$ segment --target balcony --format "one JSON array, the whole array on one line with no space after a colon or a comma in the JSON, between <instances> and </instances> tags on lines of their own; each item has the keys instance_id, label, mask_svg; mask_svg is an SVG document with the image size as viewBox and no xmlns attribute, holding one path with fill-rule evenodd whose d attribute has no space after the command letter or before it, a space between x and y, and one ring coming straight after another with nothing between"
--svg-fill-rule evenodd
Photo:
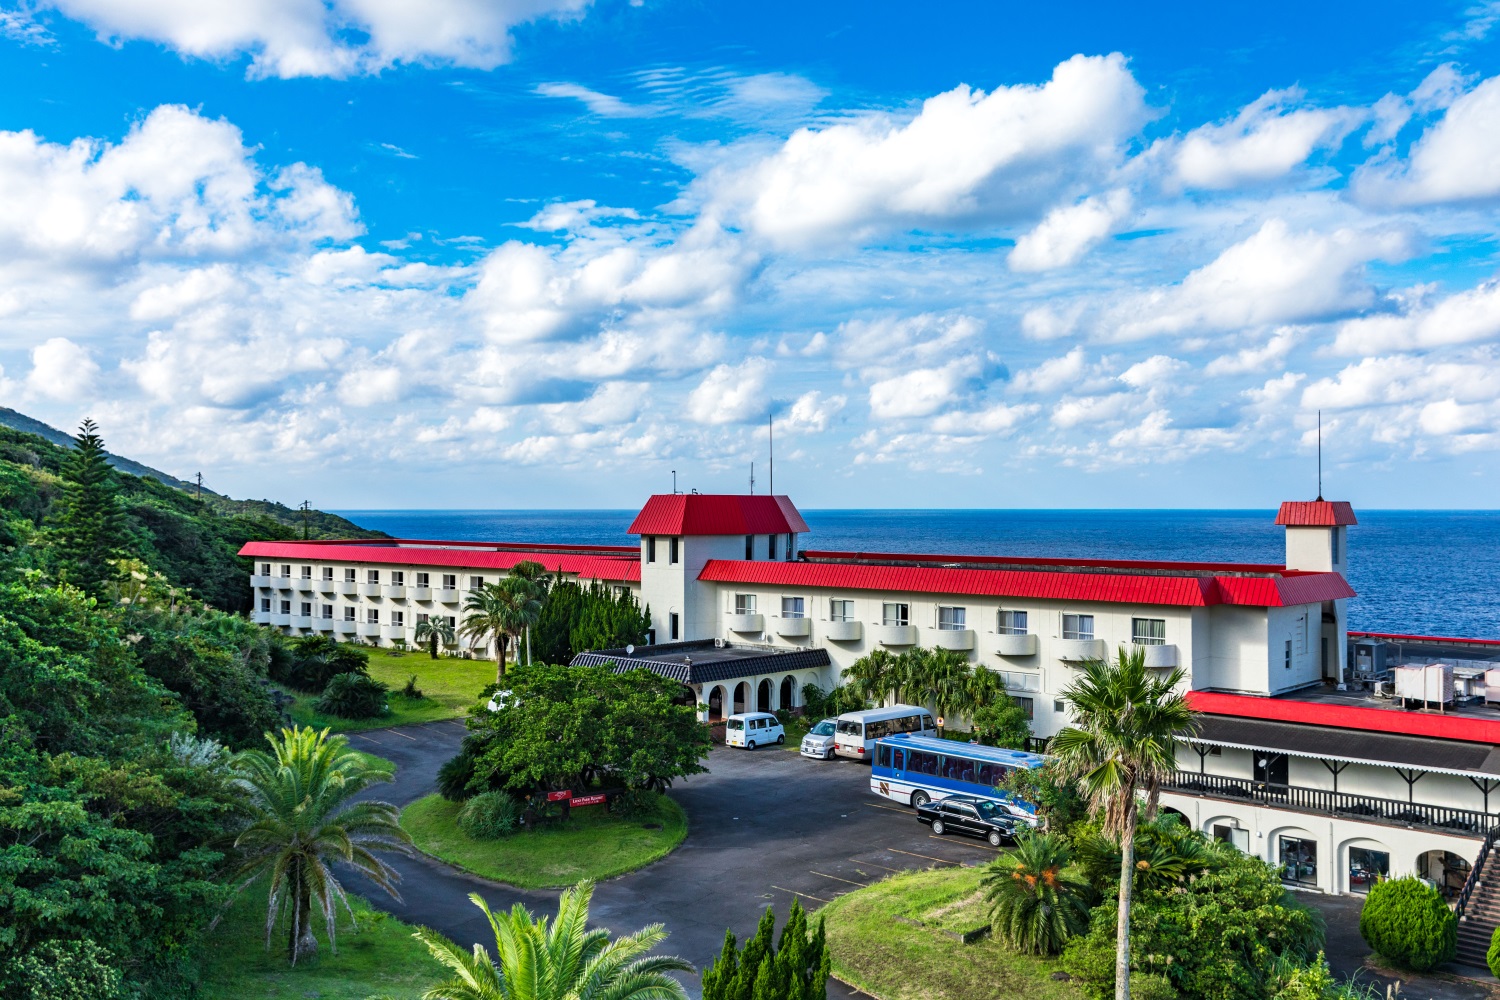
<instances>
[{"instance_id":1,"label":"balcony","mask_svg":"<svg viewBox=\"0 0 1500 1000\"><path fill-rule=\"evenodd\" d=\"M382 638L390 640L404 640L406 637L406 629L404 625L383 625L380 630L380 634Z\"/></svg>"},{"instance_id":2,"label":"balcony","mask_svg":"<svg viewBox=\"0 0 1500 1000\"><path fill-rule=\"evenodd\" d=\"M301 629L311 629L313 620L311 616L302 616L292 616L289 624L291 627Z\"/></svg>"},{"instance_id":3,"label":"balcony","mask_svg":"<svg viewBox=\"0 0 1500 1000\"><path fill-rule=\"evenodd\" d=\"M334 624L334 630L336 634L343 635L353 635L356 631L356 625L355 621L339 619Z\"/></svg>"},{"instance_id":4,"label":"balcony","mask_svg":"<svg viewBox=\"0 0 1500 1000\"><path fill-rule=\"evenodd\" d=\"M876 642L884 646L909 646L916 645L919 640L919 631L916 626L906 625L898 625L878 624L872 626L872 636Z\"/></svg>"},{"instance_id":5,"label":"balcony","mask_svg":"<svg viewBox=\"0 0 1500 1000\"><path fill-rule=\"evenodd\" d=\"M1108 645L1104 640L1092 639L1057 639L1053 645L1058 659L1068 662L1080 662L1088 660L1105 659L1108 655Z\"/></svg>"},{"instance_id":6,"label":"balcony","mask_svg":"<svg viewBox=\"0 0 1500 1000\"><path fill-rule=\"evenodd\" d=\"M268 588L272 585L270 576L256 574L250 576L250 584L252 588Z\"/></svg>"},{"instance_id":7,"label":"balcony","mask_svg":"<svg viewBox=\"0 0 1500 1000\"><path fill-rule=\"evenodd\" d=\"M253 611L251 618L254 624L267 625L271 623L271 613L264 611Z\"/></svg>"},{"instance_id":8,"label":"balcony","mask_svg":"<svg viewBox=\"0 0 1500 1000\"><path fill-rule=\"evenodd\" d=\"M323 632L333 632L335 625L334 618L313 618L311 627L316 631Z\"/></svg>"},{"instance_id":9,"label":"balcony","mask_svg":"<svg viewBox=\"0 0 1500 1000\"><path fill-rule=\"evenodd\" d=\"M792 638L806 637L811 635L811 620L804 617L781 617L773 619L775 634L781 637Z\"/></svg>"},{"instance_id":10,"label":"balcony","mask_svg":"<svg viewBox=\"0 0 1500 1000\"><path fill-rule=\"evenodd\" d=\"M300 592L311 593L314 589L313 580L309 577L296 578L294 585L294 589Z\"/></svg>"},{"instance_id":11,"label":"balcony","mask_svg":"<svg viewBox=\"0 0 1500 1000\"><path fill-rule=\"evenodd\" d=\"M284 576L271 577L271 586L279 590L290 590L293 585L292 577Z\"/></svg>"},{"instance_id":12,"label":"balcony","mask_svg":"<svg viewBox=\"0 0 1500 1000\"><path fill-rule=\"evenodd\" d=\"M827 641L844 642L859 641L862 637L863 631L862 627L863 623L859 621L829 621L824 623L822 629L823 636Z\"/></svg>"},{"instance_id":13,"label":"balcony","mask_svg":"<svg viewBox=\"0 0 1500 1000\"><path fill-rule=\"evenodd\" d=\"M1023 634L998 634L995 638L995 651L997 655L1009 657L1021 657L1035 655L1039 649L1038 635L1025 633Z\"/></svg>"},{"instance_id":14,"label":"balcony","mask_svg":"<svg viewBox=\"0 0 1500 1000\"><path fill-rule=\"evenodd\" d=\"M436 600L441 603L448 604L456 604L459 600L459 590L452 588L444 588L436 591Z\"/></svg>"},{"instance_id":15,"label":"balcony","mask_svg":"<svg viewBox=\"0 0 1500 1000\"><path fill-rule=\"evenodd\" d=\"M332 595L338 592L338 584L331 578L319 579L317 588L320 593Z\"/></svg>"},{"instance_id":16,"label":"balcony","mask_svg":"<svg viewBox=\"0 0 1500 1000\"><path fill-rule=\"evenodd\" d=\"M383 589L379 583L365 583L359 585L359 593L365 597L380 597Z\"/></svg>"},{"instance_id":17,"label":"balcony","mask_svg":"<svg viewBox=\"0 0 1500 1000\"><path fill-rule=\"evenodd\" d=\"M411 600L427 602L432 600L433 593L431 587L416 586L408 589L407 595Z\"/></svg>"},{"instance_id":18,"label":"balcony","mask_svg":"<svg viewBox=\"0 0 1500 1000\"><path fill-rule=\"evenodd\" d=\"M1265 807L1409 828L1417 827L1466 836L1480 836L1496 824L1497 817L1477 811L1343 793L1301 786L1272 784L1245 779L1183 771L1177 771L1162 784L1162 791L1173 793L1257 804Z\"/></svg>"},{"instance_id":19,"label":"balcony","mask_svg":"<svg viewBox=\"0 0 1500 1000\"><path fill-rule=\"evenodd\" d=\"M338 593L345 596L355 596L358 592L358 585L353 581L341 581L339 584Z\"/></svg>"},{"instance_id":20,"label":"balcony","mask_svg":"<svg viewBox=\"0 0 1500 1000\"><path fill-rule=\"evenodd\" d=\"M729 613L727 617L726 625L729 630L738 633L759 633L765 630L765 619L762 613Z\"/></svg>"},{"instance_id":21,"label":"balcony","mask_svg":"<svg viewBox=\"0 0 1500 1000\"><path fill-rule=\"evenodd\" d=\"M1176 668L1179 664L1178 646L1167 644L1165 645L1145 645L1138 647L1144 654L1144 663L1147 668Z\"/></svg>"},{"instance_id":22,"label":"balcony","mask_svg":"<svg viewBox=\"0 0 1500 1000\"><path fill-rule=\"evenodd\" d=\"M933 648L961 651L973 650L975 644L975 631L967 629L943 629L939 628L928 632Z\"/></svg>"},{"instance_id":23,"label":"balcony","mask_svg":"<svg viewBox=\"0 0 1500 1000\"><path fill-rule=\"evenodd\" d=\"M274 626L281 627L286 627L290 625L293 617L288 613L272 613L269 617L269 623Z\"/></svg>"},{"instance_id":24,"label":"balcony","mask_svg":"<svg viewBox=\"0 0 1500 1000\"><path fill-rule=\"evenodd\" d=\"M360 622L358 625L358 636L369 638L379 637L382 626L377 622Z\"/></svg>"},{"instance_id":25,"label":"balcony","mask_svg":"<svg viewBox=\"0 0 1500 1000\"><path fill-rule=\"evenodd\" d=\"M407 596L407 588L403 585L388 585L383 588L383 594L385 598L400 599L405 599Z\"/></svg>"}]
</instances>

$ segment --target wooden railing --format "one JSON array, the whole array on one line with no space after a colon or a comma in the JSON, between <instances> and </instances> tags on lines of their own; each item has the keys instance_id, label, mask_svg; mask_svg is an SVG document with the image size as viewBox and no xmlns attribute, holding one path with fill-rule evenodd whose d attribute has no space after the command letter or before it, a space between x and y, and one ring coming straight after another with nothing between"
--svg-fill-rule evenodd
<instances>
[{"instance_id":1,"label":"wooden railing","mask_svg":"<svg viewBox=\"0 0 1500 1000\"><path fill-rule=\"evenodd\" d=\"M1465 835L1476 835L1494 828L1500 817L1479 811L1345 793L1302 786L1277 784L1194 772L1178 771L1163 784L1162 790L1231 800L1252 802L1277 808L1297 810L1392 825L1423 827Z\"/></svg>"},{"instance_id":2,"label":"wooden railing","mask_svg":"<svg viewBox=\"0 0 1500 1000\"><path fill-rule=\"evenodd\" d=\"M1487 858L1500 834L1500 827L1490 829L1472 866L1457 899L1455 910L1456 916L1461 919L1464 915L1466 906L1474 890L1480 882Z\"/></svg>"}]
</instances>

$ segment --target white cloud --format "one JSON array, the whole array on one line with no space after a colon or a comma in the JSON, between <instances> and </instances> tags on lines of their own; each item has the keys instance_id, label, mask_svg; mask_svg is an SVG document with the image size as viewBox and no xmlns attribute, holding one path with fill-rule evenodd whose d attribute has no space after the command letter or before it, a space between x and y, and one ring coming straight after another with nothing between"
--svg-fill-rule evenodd
<instances>
[{"instance_id":1,"label":"white cloud","mask_svg":"<svg viewBox=\"0 0 1500 1000\"><path fill-rule=\"evenodd\" d=\"M1304 96L1298 89L1268 91L1228 122L1200 126L1183 137L1172 156L1177 181L1188 187L1222 189L1279 179L1306 161L1316 149L1334 149L1364 117L1364 113L1348 108L1323 109L1298 107Z\"/></svg>"},{"instance_id":2,"label":"white cloud","mask_svg":"<svg viewBox=\"0 0 1500 1000\"><path fill-rule=\"evenodd\" d=\"M790 432L821 433L827 430L833 419L847 405L847 397L843 395L825 395L817 390L812 390L798 397L788 409L778 418L777 423Z\"/></svg>"},{"instance_id":3,"label":"white cloud","mask_svg":"<svg viewBox=\"0 0 1500 1000\"><path fill-rule=\"evenodd\" d=\"M1060 357L1049 359L1032 368L1017 373L1011 383L1012 390L1021 393L1051 394L1060 389L1076 387L1084 377L1087 367L1086 353L1083 347L1076 346Z\"/></svg>"},{"instance_id":4,"label":"white cloud","mask_svg":"<svg viewBox=\"0 0 1500 1000\"><path fill-rule=\"evenodd\" d=\"M966 361L960 360L942 367L918 369L875 382L869 388L869 402L871 413L876 419L885 420L928 416L954 404L971 389L974 379L974 372Z\"/></svg>"},{"instance_id":5,"label":"white cloud","mask_svg":"<svg viewBox=\"0 0 1500 1000\"><path fill-rule=\"evenodd\" d=\"M983 332L983 324L976 318L961 314L922 313L914 316L889 315L868 319L847 320L836 331L835 361L842 367L857 369L874 374L893 372L916 366L929 365L951 358L956 353L973 350Z\"/></svg>"},{"instance_id":6,"label":"white cloud","mask_svg":"<svg viewBox=\"0 0 1500 1000\"><path fill-rule=\"evenodd\" d=\"M430 0L419 5L401 0L240 0L226 5L172 0L41 0L41 6L53 7L93 28L103 40L141 39L163 43L185 56L216 60L250 55L250 77L341 77L376 72L401 63L434 63L489 70L510 59L511 28L533 20L579 16L589 0Z\"/></svg>"},{"instance_id":7,"label":"white cloud","mask_svg":"<svg viewBox=\"0 0 1500 1000\"><path fill-rule=\"evenodd\" d=\"M771 409L766 387L773 367L765 358L751 357L737 365L721 364L712 369L687 399L687 414L697 423L714 425L750 422L764 417Z\"/></svg>"},{"instance_id":8,"label":"white cloud","mask_svg":"<svg viewBox=\"0 0 1500 1000\"><path fill-rule=\"evenodd\" d=\"M1058 65L1047 84L1000 87L987 94L964 85L926 100L917 116L903 122L887 114L868 114L821 129L799 129L776 151L744 166L727 163L694 183L686 202L702 205L706 216L734 221L779 244L795 246L862 238L887 229L960 220L967 217L1027 218L1082 179L1099 176L1119 163L1123 144L1149 117L1142 91L1119 54L1102 57L1076 56Z\"/></svg>"},{"instance_id":9,"label":"white cloud","mask_svg":"<svg viewBox=\"0 0 1500 1000\"><path fill-rule=\"evenodd\" d=\"M1120 189L1103 196L1090 197L1074 205L1057 208L1050 212L1037 227L1019 238L1008 258L1009 265L1013 271L1034 272L1067 266L1079 261L1089 249L1113 233L1131 210L1131 199L1128 191Z\"/></svg>"},{"instance_id":10,"label":"white cloud","mask_svg":"<svg viewBox=\"0 0 1500 1000\"><path fill-rule=\"evenodd\" d=\"M1180 380L1180 375L1191 367L1185 362L1166 355L1154 355L1127 368L1118 378L1137 390L1149 390L1175 387Z\"/></svg>"},{"instance_id":11,"label":"white cloud","mask_svg":"<svg viewBox=\"0 0 1500 1000\"><path fill-rule=\"evenodd\" d=\"M945 413L932 420L932 430L943 435L989 436L1008 435L1039 410L1039 406L1035 404L1022 404L1016 405L996 404L989 407L974 411Z\"/></svg>"},{"instance_id":12,"label":"white cloud","mask_svg":"<svg viewBox=\"0 0 1500 1000\"><path fill-rule=\"evenodd\" d=\"M31 352L32 367L26 379L27 388L33 393L55 400L72 402L83 399L92 388L100 369L87 349L66 338L54 337L33 348Z\"/></svg>"},{"instance_id":13,"label":"white cloud","mask_svg":"<svg viewBox=\"0 0 1500 1000\"><path fill-rule=\"evenodd\" d=\"M1279 327L1264 344L1244 348L1231 355L1223 355L1212 360L1204 367L1204 374L1215 377L1262 373L1283 364L1293 346L1298 342L1299 332L1293 327Z\"/></svg>"},{"instance_id":14,"label":"white cloud","mask_svg":"<svg viewBox=\"0 0 1500 1000\"><path fill-rule=\"evenodd\" d=\"M617 118L644 117L655 113L656 109L646 106L632 105L615 96L600 92L579 84L567 82L550 82L537 85L533 91L542 96L577 100L583 103L591 113L603 117Z\"/></svg>"},{"instance_id":15,"label":"white cloud","mask_svg":"<svg viewBox=\"0 0 1500 1000\"><path fill-rule=\"evenodd\" d=\"M1478 86L1452 101L1441 119L1416 140L1405 159L1378 159L1361 168L1354 177L1353 188L1359 198L1376 205L1403 206L1488 199L1500 196L1500 127L1500 75L1481 82Z\"/></svg>"},{"instance_id":16,"label":"white cloud","mask_svg":"<svg viewBox=\"0 0 1500 1000\"><path fill-rule=\"evenodd\" d=\"M1419 304L1400 314L1377 315L1349 320L1340 325L1333 347L1334 352L1346 355L1361 355L1392 351L1422 350L1500 338L1500 281L1491 280L1476 287L1452 295L1432 304Z\"/></svg>"}]
</instances>

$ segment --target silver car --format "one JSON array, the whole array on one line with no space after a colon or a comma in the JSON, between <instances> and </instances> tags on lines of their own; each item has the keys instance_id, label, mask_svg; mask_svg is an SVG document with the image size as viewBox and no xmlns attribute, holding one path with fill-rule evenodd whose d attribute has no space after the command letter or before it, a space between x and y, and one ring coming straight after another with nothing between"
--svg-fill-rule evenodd
<instances>
[{"instance_id":1,"label":"silver car","mask_svg":"<svg viewBox=\"0 0 1500 1000\"><path fill-rule=\"evenodd\" d=\"M828 718L818 723L803 737L800 747L800 755L826 760L833 759L835 755L835 742L837 719Z\"/></svg>"}]
</instances>

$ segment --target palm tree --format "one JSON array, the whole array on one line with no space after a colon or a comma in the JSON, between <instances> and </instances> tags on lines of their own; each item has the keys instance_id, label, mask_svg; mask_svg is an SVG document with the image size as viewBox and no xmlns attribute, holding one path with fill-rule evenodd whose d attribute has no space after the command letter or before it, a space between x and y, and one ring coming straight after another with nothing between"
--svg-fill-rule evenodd
<instances>
[{"instance_id":1,"label":"palm tree","mask_svg":"<svg viewBox=\"0 0 1500 1000\"><path fill-rule=\"evenodd\" d=\"M1165 812L1139 823L1134 841L1134 880L1137 886L1162 886L1188 881L1222 864L1230 847L1191 829L1178 813ZM1075 856L1084 875L1093 886L1101 891L1117 883L1121 869L1120 844L1114 839L1100 832L1087 832L1074 836Z\"/></svg>"},{"instance_id":2,"label":"palm tree","mask_svg":"<svg viewBox=\"0 0 1500 1000\"><path fill-rule=\"evenodd\" d=\"M874 650L857 660L846 669L842 678L861 698L882 703L892 691L897 657L882 648Z\"/></svg>"},{"instance_id":3,"label":"palm tree","mask_svg":"<svg viewBox=\"0 0 1500 1000\"><path fill-rule=\"evenodd\" d=\"M497 583L487 584L470 593L464 604L465 615L459 634L483 640L493 639L496 648L497 680L503 684L509 640L518 636L538 620L541 610L541 602L532 584L523 578L508 577Z\"/></svg>"},{"instance_id":4,"label":"palm tree","mask_svg":"<svg viewBox=\"0 0 1500 1000\"><path fill-rule=\"evenodd\" d=\"M235 875L235 895L264 874L270 880L266 929L268 949L276 918L289 914L288 954L292 963L316 952L318 946L312 930L314 901L322 916L330 945L336 952L335 929L338 902L354 917L343 888L333 870L334 861L349 864L397 899L398 873L373 853L377 851L404 851L412 839L398 824L399 811L393 804L376 800L350 801L352 797L377 781L391 781L390 771L372 769L366 758L348 748L348 738L297 726L266 735L273 752L245 751L233 758L238 783L247 793L251 821L233 843L244 857Z\"/></svg>"},{"instance_id":5,"label":"palm tree","mask_svg":"<svg viewBox=\"0 0 1500 1000\"><path fill-rule=\"evenodd\" d=\"M1027 954L1046 955L1058 953L1069 938L1083 931L1088 925L1088 909L1085 901L1090 887L1064 874L1071 860L1066 840L1059 834L1033 832L1021 835L1013 849L989 864L982 882L990 908L994 932L1012 948Z\"/></svg>"},{"instance_id":6,"label":"palm tree","mask_svg":"<svg viewBox=\"0 0 1500 1000\"><path fill-rule=\"evenodd\" d=\"M660 924L650 925L638 932L611 940L607 930L586 928L593 883L587 880L562 893L556 920L537 919L518 902L508 913L493 913L477 892L469 897L485 914L495 934L495 955L493 959L483 945L475 944L471 955L431 929L419 928L414 935L453 973L452 977L424 992L422 1000L687 1000L686 991L668 972L693 972L691 964L676 956L643 956L668 936Z\"/></svg>"},{"instance_id":7,"label":"palm tree","mask_svg":"<svg viewBox=\"0 0 1500 1000\"><path fill-rule=\"evenodd\" d=\"M444 615L429 615L417 623L414 635L415 640L420 643L427 641L431 658L437 659L438 655L437 649L440 642L446 645L453 643L455 636L455 630Z\"/></svg>"},{"instance_id":8,"label":"palm tree","mask_svg":"<svg viewBox=\"0 0 1500 1000\"><path fill-rule=\"evenodd\" d=\"M541 563L533 560L524 560L512 566L508 580L517 581L516 587L523 581L528 585L532 594L539 603L537 617L540 618L540 604L545 601L553 581L548 578L546 569ZM526 662L530 663L530 644L529 629L534 620L527 623L524 630L526 641ZM517 658L519 663L521 650L521 635L516 635ZM559 569L558 580L562 576Z\"/></svg>"},{"instance_id":9,"label":"palm tree","mask_svg":"<svg viewBox=\"0 0 1500 1000\"><path fill-rule=\"evenodd\" d=\"M1128 651L1122 646L1113 665L1100 659L1081 663L1082 676L1065 691L1077 724L1061 730L1048 746L1064 777L1078 780L1092 812L1102 817L1105 832L1118 836L1121 850L1116 965L1116 999L1129 1000L1130 906L1133 891L1134 839L1140 812L1139 794L1147 795L1147 820L1153 815L1161 780L1176 769L1176 740L1194 727L1194 715L1179 687L1186 676L1180 667L1163 677L1152 676L1145 666L1143 649Z\"/></svg>"}]
</instances>

